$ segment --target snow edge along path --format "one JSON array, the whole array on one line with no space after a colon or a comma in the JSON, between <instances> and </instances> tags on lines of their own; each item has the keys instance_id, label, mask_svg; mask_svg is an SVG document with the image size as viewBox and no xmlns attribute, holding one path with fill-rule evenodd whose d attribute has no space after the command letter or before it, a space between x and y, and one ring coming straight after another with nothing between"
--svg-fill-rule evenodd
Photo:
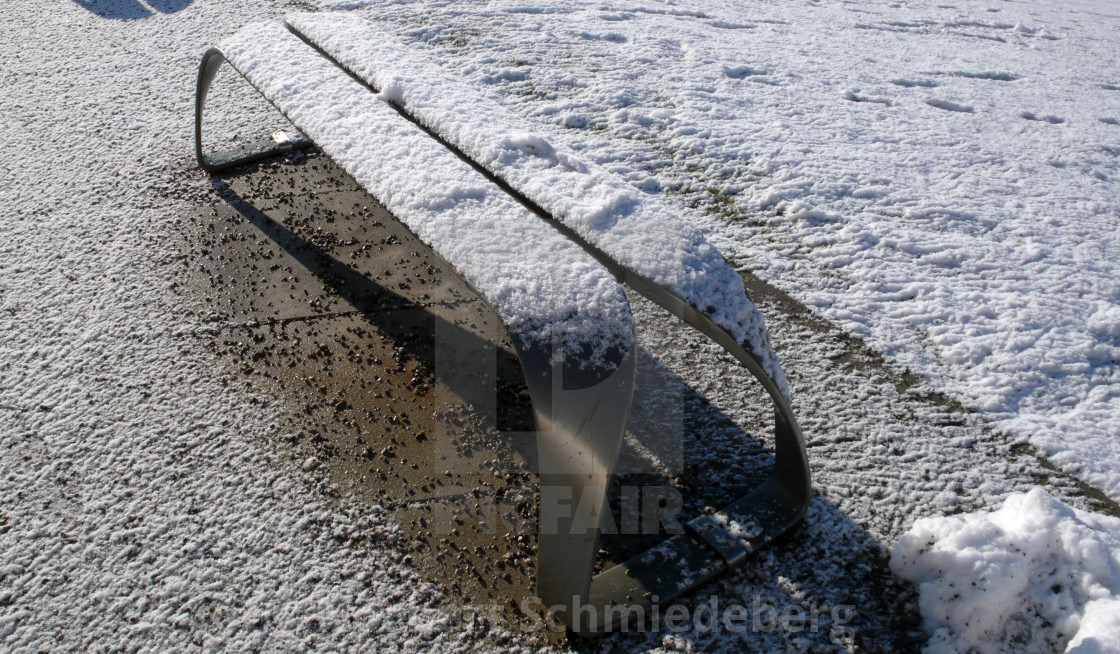
<instances>
[{"instance_id":1,"label":"snow edge along path","mask_svg":"<svg viewBox=\"0 0 1120 654\"><path fill-rule=\"evenodd\" d=\"M575 361L613 368L612 354L629 352L632 335L631 314L624 294L611 274L582 249L551 228L390 107L383 97L374 95L296 37L278 22L250 24L221 44L228 61L391 212L447 261L492 304L513 336L551 349L552 362Z\"/></svg>"},{"instance_id":2,"label":"snow edge along path","mask_svg":"<svg viewBox=\"0 0 1120 654\"><path fill-rule=\"evenodd\" d=\"M746 295L742 278L700 232L654 196L647 195L569 148L552 144L506 108L476 92L359 15L323 13L287 14L286 21L298 32L380 92L380 96L401 106L408 114L535 203L613 259L656 284L668 288L707 315L756 357L765 371L788 399L788 383L770 346L770 339L761 314Z\"/></svg>"}]
</instances>

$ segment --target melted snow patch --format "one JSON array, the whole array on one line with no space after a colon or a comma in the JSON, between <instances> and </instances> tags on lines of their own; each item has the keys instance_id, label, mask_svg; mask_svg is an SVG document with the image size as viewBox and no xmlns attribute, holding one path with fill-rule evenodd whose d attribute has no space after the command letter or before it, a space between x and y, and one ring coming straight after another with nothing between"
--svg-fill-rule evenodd
<instances>
[{"instance_id":1,"label":"melted snow patch","mask_svg":"<svg viewBox=\"0 0 1120 654\"><path fill-rule=\"evenodd\" d=\"M924 651L928 654L956 652L1120 652L1120 519L1078 511L1055 499L1038 487L1028 493L1011 495L997 512L919 520L896 546L891 559L892 571L919 586L921 612L932 635Z\"/></svg>"}]
</instances>

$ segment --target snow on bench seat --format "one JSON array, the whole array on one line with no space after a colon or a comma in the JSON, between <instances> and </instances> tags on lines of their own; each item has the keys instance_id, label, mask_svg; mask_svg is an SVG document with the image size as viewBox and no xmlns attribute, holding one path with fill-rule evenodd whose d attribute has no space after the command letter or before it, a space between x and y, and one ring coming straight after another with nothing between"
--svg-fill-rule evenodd
<instances>
[{"instance_id":1,"label":"snow on bench seat","mask_svg":"<svg viewBox=\"0 0 1120 654\"><path fill-rule=\"evenodd\" d=\"M682 220L663 202L640 191L594 163L537 135L528 123L466 85L361 17L345 14L309 13L287 15L288 25L406 111L412 117L515 189L633 274L666 289L708 317L751 353L785 396L789 394L786 380L772 351L762 316L746 295L741 277L695 227Z\"/></svg>"},{"instance_id":2,"label":"snow on bench seat","mask_svg":"<svg viewBox=\"0 0 1120 654\"><path fill-rule=\"evenodd\" d=\"M608 372L621 355L629 351L633 332L627 299L612 275L595 260L389 106L384 97L375 95L278 23L251 24L221 44L228 62L254 85L303 132L450 265L492 305L514 340L550 351L553 362L589 364Z\"/></svg>"}]
</instances>

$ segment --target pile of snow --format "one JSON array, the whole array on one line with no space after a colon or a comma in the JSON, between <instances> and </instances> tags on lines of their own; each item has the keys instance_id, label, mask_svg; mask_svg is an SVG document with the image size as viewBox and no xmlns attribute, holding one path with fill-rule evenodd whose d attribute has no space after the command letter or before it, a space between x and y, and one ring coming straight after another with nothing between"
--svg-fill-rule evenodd
<instances>
[{"instance_id":1,"label":"pile of snow","mask_svg":"<svg viewBox=\"0 0 1120 654\"><path fill-rule=\"evenodd\" d=\"M960 652L1075 652L1079 654L1120 651L1120 519L1088 513L1066 506L1038 487L1028 493L1011 495L998 511L920 520L898 543L890 560L893 572L919 585L920 609L932 636L925 651L929 654Z\"/></svg>"}]
</instances>

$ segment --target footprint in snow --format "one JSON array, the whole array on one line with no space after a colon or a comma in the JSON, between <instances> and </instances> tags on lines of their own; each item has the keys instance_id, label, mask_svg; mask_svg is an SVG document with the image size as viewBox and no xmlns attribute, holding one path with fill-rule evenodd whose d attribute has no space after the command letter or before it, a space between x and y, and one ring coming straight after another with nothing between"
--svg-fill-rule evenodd
<instances>
[{"instance_id":1,"label":"footprint in snow","mask_svg":"<svg viewBox=\"0 0 1120 654\"><path fill-rule=\"evenodd\" d=\"M769 74L768 70L756 68L749 66L724 66L724 71L727 77L734 79L742 79L747 77L762 76Z\"/></svg>"},{"instance_id":2,"label":"footprint in snow","mask_svg":"<svg viewBox=\"0 0 1120 654\"><path fill-rule=\"evenodd\" d=\"M1066 119L1052 115L1040 116L1028 111L1024 111L1019 114L1021 118L1033 121L1047 122L1051 124L1057 124L1064 123Z\"/></svg>"},{"instance_id":3,"label":"footprint in snow","mask_svg":"<svg viewBox=\"0 0 1120 654\"><path fill-rule=\"evenodd\" d=\"M581 31L577 35L586 40L591 40L606 41L616 43L626 43L627 39L625 36L617 32L596 33L585 31Z\"/></svg>"},{"instance_id":4,"label":"footprint in snow","mask_svg":"<svg viewBox=\"0 0 1120 654\"><path fill-rule=\"evenodd\" d=\"M922 87L923 88L934 88L940 86L937 82L930 80L912 80L903 78L891 80L892 84L906 88Z\"/></svg>"},{"instance_id":5,"label":"footprint in snow","mask_svg":"<svg viewBox=\"0 0 1120 654\"><path fill-rule=\"evenodd\" d=\"M933 107L952 112L973 113L974 111L973 107L970 105L959 104L954 102L933 98L925 100L925 103Z\"/></svg>"},{"instance_id":6,"label":"footprint in snow","mask_svg":"<svg viewBox=\"0 0 1120 654\"><path fill-rule=\"evenodd\" d=\"M1108 83L1104 83L1100 85L1102 89L1107 90L1111 90L1116 91L1120 90L1120 85L1117 85Z\"/></svg>"},{"instance_id":7,"label":"footprint in snow","mask_svg":"<svg viewBox=\"0 0 1120 654\"><path fill-rule=\"evenodd\" d=\"M873 103L882 104L886 106L892 106L892 103L889 99L878 97L865 96L858 93L859 89L853 89L845 92L844 96L848 101L863 103Z\"/></svg>"},{"instance_id":8,"label":"footprint in snow","mask_svg":"<svg viewBox=\"0 0 1120 654\"><path fill-rule=\"evenodd\" d=\"M1099 118L1100 122L1111 125L1120 125L1120 121L1115 118L1109 117L1103 117Z\"/></svg>"},{"instance_id":9,"label":"footprint in snow","mask_svg":"<svg viewBox=\"0 0 1120 654\"><path fill-rule=\"evenodd\" d=\"M972 79L978 79L1009 82L1020 79L1020 76L1011 73L990 71L978 72L956 71L950 74L954 76Z\"/></svg>"}]
</instances>

